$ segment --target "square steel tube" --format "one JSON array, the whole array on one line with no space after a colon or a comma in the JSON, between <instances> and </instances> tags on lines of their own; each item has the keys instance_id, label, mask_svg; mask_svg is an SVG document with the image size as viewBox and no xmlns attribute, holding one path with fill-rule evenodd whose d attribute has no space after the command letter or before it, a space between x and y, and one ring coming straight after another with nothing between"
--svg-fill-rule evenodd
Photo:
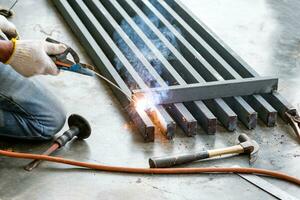
<instances>
[{"instance_id":1,"label":"square steel tube","mask_svg":"<svg viewBox=\"0 0 300 200\"><path fill-rule=\"evenodd\" d=\"M132 93L119 75L101 49L91 35L85 26L71 7L66 0L53 0L53 2L62 15L78 38L87 51L87 52L91 58L103 75L113 82L129 95ZM115 87L110 86L115 95L118 99L122 106L127 110L130 117L132 121L139 131L143 137L145 141L154 141L154 125L151 121L147 114L143 111L139 111L132 107L127 97L119 91L114 88Z\"/></svg>"},{"instance_id":2,"label":"square steel tube","mask_svg":"<svg viewBox=\"0 0 300 200\"><path fill-rule=\"evenodd\" d=\"M129 85L131 85L131 82L134 81L140 89L144 89L148 88L146 82L142 79L134 68L124 55L119 48L114 42L111 37L89 9L82 0L78 1L69 1L71 7L75 10L79 17L84 23L97 43L103 48L104 48L105 54L110 56L111 62L116 58L123 64L121 68L125 70L130 76L133 80L126 80L125 76L125 81ZM148 112L152 120L161 132L165 133L166 136L173 136L176 128L176 124L173 120L161 105L157 105L154 112ZM160 121L157 120L157 117L159 117Z\"/></svg>"},{"instance_id":3,"label":"square steel tube","mask_svg":"<svg viewBox=\"0 0 300 200\"><path fill-rule=\"evenodd\" d=\"M106 8L104 5L110 5L110 3L118 3L116 2L104 1L100 1L84 0L86 4L95 15L98 20L102 20L107 26L111 26L112 31L117 32L124 42L136 56L143 65L148 71L149 75L153 76L157 82L156 83L162 86L167 86L166 82L162 78L160 74L156 71L135 44L131 41L129 37L112 16L116 14L117 10L112 11L113 7ZM182 103L172 104L164 107L176 121L188 136L195 135L197 127L197 122L191 114L185 107ZM168 138L172 138L174 134L174 131L167 134ZM112 12L108 12L109 9ZM170 81L170 79L167 80Z\"/></svg>"},{"instance_id":4,"label":"square steel tube","mask_svg":"<svg viewBox=\"0 0 300 200\"><path fill-rule=\"evenodd\" d=\"M216 52L243 78L256 77L260 75L254 70L240 57L213 32L200 20L184 5L178 0L165 0L166 3L175 10L177 14L181 16ZM288 112L292 114L296 114L297 112L294 106L293 106L283 97L279 93L275 92L272 94L266 94L262 95L278 112L283 119L287 119L285 113Z\"/></svg>"},{"instance_id":5,"label":"square steel tube","mask_svg":"<svg viewBox=\"0 0 300 200\"><path fill-rule=\"evenodd\" d=\"M199 100L203 100L236 96L240 95L243 96L258 94L267 93L271 93L277 89L278 83L278 79L271 77L258 77L254 78L250 78L220 81L201 83L190 84L185 86L180 85L165 87L161 87L145 89L133 90L133 98L137 99L141 98L145 98L150 99L156 96L161 97L159 104L168 104L172 103L194 101Z\"/></svg>"}]
</instances>

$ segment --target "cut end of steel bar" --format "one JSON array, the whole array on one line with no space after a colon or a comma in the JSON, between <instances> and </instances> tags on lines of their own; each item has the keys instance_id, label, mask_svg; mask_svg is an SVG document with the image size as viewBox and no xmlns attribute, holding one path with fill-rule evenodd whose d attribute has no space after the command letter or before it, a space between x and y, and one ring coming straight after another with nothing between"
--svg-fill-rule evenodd
<instances>
[{"instance_id":1,"label":"cut end of steel bar","mask_svg":"<svg viewBox=\"0 0 300 200\"><path fill-rule=\"evenodd\" d=\"M173 120L173 119L169 117L164 109L160 106L156 107L158 108L155 107L151 109L150 108L147 112L153 122L158 130L160 132L168 138L166 139L172 139L174 136L176 129L176 124Z\"/></svg>"},{"instance_id":2,"label":"cut end of steel bar","mask_svg":"<svg viewBox=\"0 0 300 200\"><path fill-rule=\"evenodd\" d=\"M137 109L132 105L130 105L126 109L130 117L133 122L135 127L138 129L142 136L145 142L153 142L154 140L154 134L155 130L154 125L150 119L145 111Z\"/></svg>"},{"instance_id":3,"label":"cut end of steel bar","mask_svg":"<svg viewBox=\"0 0 300 200\"><path fill-rule=\"evenodd\" d=\"M210 135L214 135L216 133L217 129L217 119L215 118L211 118L213 119L208 119L207 121L207 125L208 126L204 127L201 128L205 129L206 133Z\"/></svg>"},{"instance_id":4,"label":"cut end of steel bar","mask_svg":"<svg viewBox=\"0 0 300 200\"><path fill-rule=\"evenodd\" d=\"M272 127L276 126L277 118L277 112L270 112L267 117L267 125L268 127Z\"/></svg>"},{"instance_id":5,"label":"cut end of steel bar","mask_svg":"<svg viewBox=\"0 0 300 200\"><path fill-rule=\"evenodd\" d=\"M166 109L169 113L173 113L173 115L172 115L177 124L180 126L187 136L192 136L196 135L197 129L197 122L196 120L184 106L184 105L180 103L181 104L170 104L165 106ZM180 112L179 113L179 108L182 111Z\"/></svg>"},{"instance_id":6,"label":"cut end of steel bar","mask_svg":"<svg viewBox=\"0 0 300 200\"><path fill-rule=\"evenodd\" d=\"M257 116L258 116L256 112L255 113L251 113L248 117L247 124L245 124L246 127L251 130L251 129L255 129L257 125Z\"/></svg>"},{"instance_id":7,"label":"cut end of steel bar","mask_svg":"<svg viewBox=\"0 0 300 200\"><path fill-rule=\"evenodd\" d=\"M237 127L237 123L238 119L237 116L231 116L227 119L229 119L228 122L228 124L226 126L227 130L231 132L235 131Z\"/></svg>"}]
</instances>

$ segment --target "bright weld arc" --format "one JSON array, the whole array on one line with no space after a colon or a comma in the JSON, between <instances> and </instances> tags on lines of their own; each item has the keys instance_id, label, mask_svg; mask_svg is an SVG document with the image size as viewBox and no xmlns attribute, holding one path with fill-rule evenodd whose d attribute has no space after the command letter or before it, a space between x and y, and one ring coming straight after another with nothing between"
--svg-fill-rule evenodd
<instances>
[{"instance_id":1,"label":"bright weld arc","mask_svg":"<svg viewBox=\"0 0 300 200\"><path fill-rule=\"evenodd\" d=\"M135 102L135 109L138 111L144 111L149 115L151 119L158 129L156 129L160 132L166 132L167 130L166 125L164 121L163 117L157 109L156 107L159 103L158 99L161 99L159 98L153 98L153 95L147 93L147 95L137 96L139 97L134 96Z\"/></svg>"},{"instance_id":2,"label":"bright weld arc","mask_svg":"<svg viewBox=\"0 0 300 200\"><path fill-rule=\"evenodd\" d=\"M95 75L96 75L117 89L125 95L130 101L134 103L135 108L140 111L144 111L149 112L155 111L155 103L149 100L150 99L143 96L144 97L135 98L129 95L118 86L104 76L94 71Z\"/></svg>"},{"instance_id":3,"label":"bright weld arc","mask_svg":"<svg viewBox=\"0 0 300 200\"><path fill-rule=\"evenodd\" d=\"M155 103L145 96L139 96L141 97L136 97L134 98L135 102L135 108L138 110L143 111L150 112L155 110Z\"/></svg>"},{"instance_id":4,"label":"bright weld arc","mask_svg":"<svg viewBox=\"0 0 300 200\"><path fill-rule=\"evenodd\" d=\"M161 117L155 106L155 103L144 96L140 97L130 96L117 85L104 76L98 73L93 70L95 74L96 75L114 87L124 94L130 101L134 103L134 106L136 110L140 112L143 111L144 111L149 114L152 118L152 119L157 126L162 128L160 129L163 131L165 131L163 127L165 126L161 124L162 122ZM159 103L157 102L156 102L157 104Z\"/></svg>"}]
</instances>

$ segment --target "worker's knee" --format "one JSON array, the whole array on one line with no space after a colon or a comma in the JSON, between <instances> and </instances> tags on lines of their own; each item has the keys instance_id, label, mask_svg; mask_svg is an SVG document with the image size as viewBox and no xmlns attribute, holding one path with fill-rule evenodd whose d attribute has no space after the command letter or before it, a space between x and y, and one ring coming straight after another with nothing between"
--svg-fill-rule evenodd
<instances>
[{"instance_id":1,"label":"worker's knee","mask_svg":"<svg viewBox=\"0 0 300 200\"><path fill-rule=\"evenodd\" d=\"M61 130L65 123L66 119L66 113L64 109L61 106L57 105L56 107L52 109L52 111L47 113L40 118L38 123L42 126L41 132L40 133L41 139L52 139L55 134Z\"/></svg>"},{"instance_id":2,"label":"worker's knee","mask_svg":"<svg viewBox=\"0 0 300 200\"><path fill-rule=\"evenodd\" d=\"M45 110L35 115L33 115L15 112L11 112L4 110L0 110L0 136L3 136L15 138L29 140L48 140L52 139L55 134L64 126L66 115L64 111L61 107L54 107L51 112Z\"/></svg>"},{"instance_id":3,"label":"worker's knee","mask_svg":"<svg viewBox=\"0 0 300 200\"><path fill-rule=\"evenodd\" d=\"M2 119L2 125L1 122L1 114L0 117L0 135L5 135L18 138L29 139L51 139L55 133L56 133L63 127L66 118L66 114L61 103L54 94L49 91L38 79L27 79L16 72L9 66L0 64L1 68L0 77L1 82L0 89L0 110L3 110Z\"/></svg>"},{"instance_id":4,"label":"worker's knee","mask_svg":"<svg viewBox=\"0 0 300 200\"><path fill-rule=\"evenodd\" d=\"M21 120L24 122L20 125L22 125L21 129L23 130L23 134L20 138L31 140L48 140L52 139L54 135L60 131L64 125L66 120L66 113L64 109L62 107L58 101L50 102L48 99L48 107L42 107L39 111L39 112L34 115L30 115L25 117L26 118Z\"/></svg>"}]
</instances>

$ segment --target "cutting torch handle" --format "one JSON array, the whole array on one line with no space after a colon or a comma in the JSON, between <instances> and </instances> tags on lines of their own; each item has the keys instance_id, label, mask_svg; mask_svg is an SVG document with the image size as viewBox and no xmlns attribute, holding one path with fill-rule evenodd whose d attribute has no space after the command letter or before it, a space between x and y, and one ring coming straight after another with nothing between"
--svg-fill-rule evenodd
<instances>
[{"instance_id":1,"label":"cutting torch handle","mask_svg":"<svg viewBox=\"0 0 300 200\"><path fill-rule=\"evenodd\" d=\"M73 58L74 62L73 64L75 63L79 63L80 61L80 59L77 53L77 52L67 45L63 43L48 37L47 39L46 37L46 41L51 43L58 44L64 44L67 48L62 54L56 55L51 55L52 57L56 57L56 61L57 60L63 61L66 60L69 53L70 53Z\"/></svg>"},{"instance_id":2,"label":"cutting torch handle","mask_svg":"<svg viewBox=\"0 0 300 200\"><path fill-rule=\"evenodd\" d=\"M154 157L149 159L149 162L150 168L162 168L171 167L177 165L188 163L198 160L209 158L209 154L208 151L203 151L199 152L190 154L182 154L170 156L162 157Z\"/></svg>"}]
</instances>

